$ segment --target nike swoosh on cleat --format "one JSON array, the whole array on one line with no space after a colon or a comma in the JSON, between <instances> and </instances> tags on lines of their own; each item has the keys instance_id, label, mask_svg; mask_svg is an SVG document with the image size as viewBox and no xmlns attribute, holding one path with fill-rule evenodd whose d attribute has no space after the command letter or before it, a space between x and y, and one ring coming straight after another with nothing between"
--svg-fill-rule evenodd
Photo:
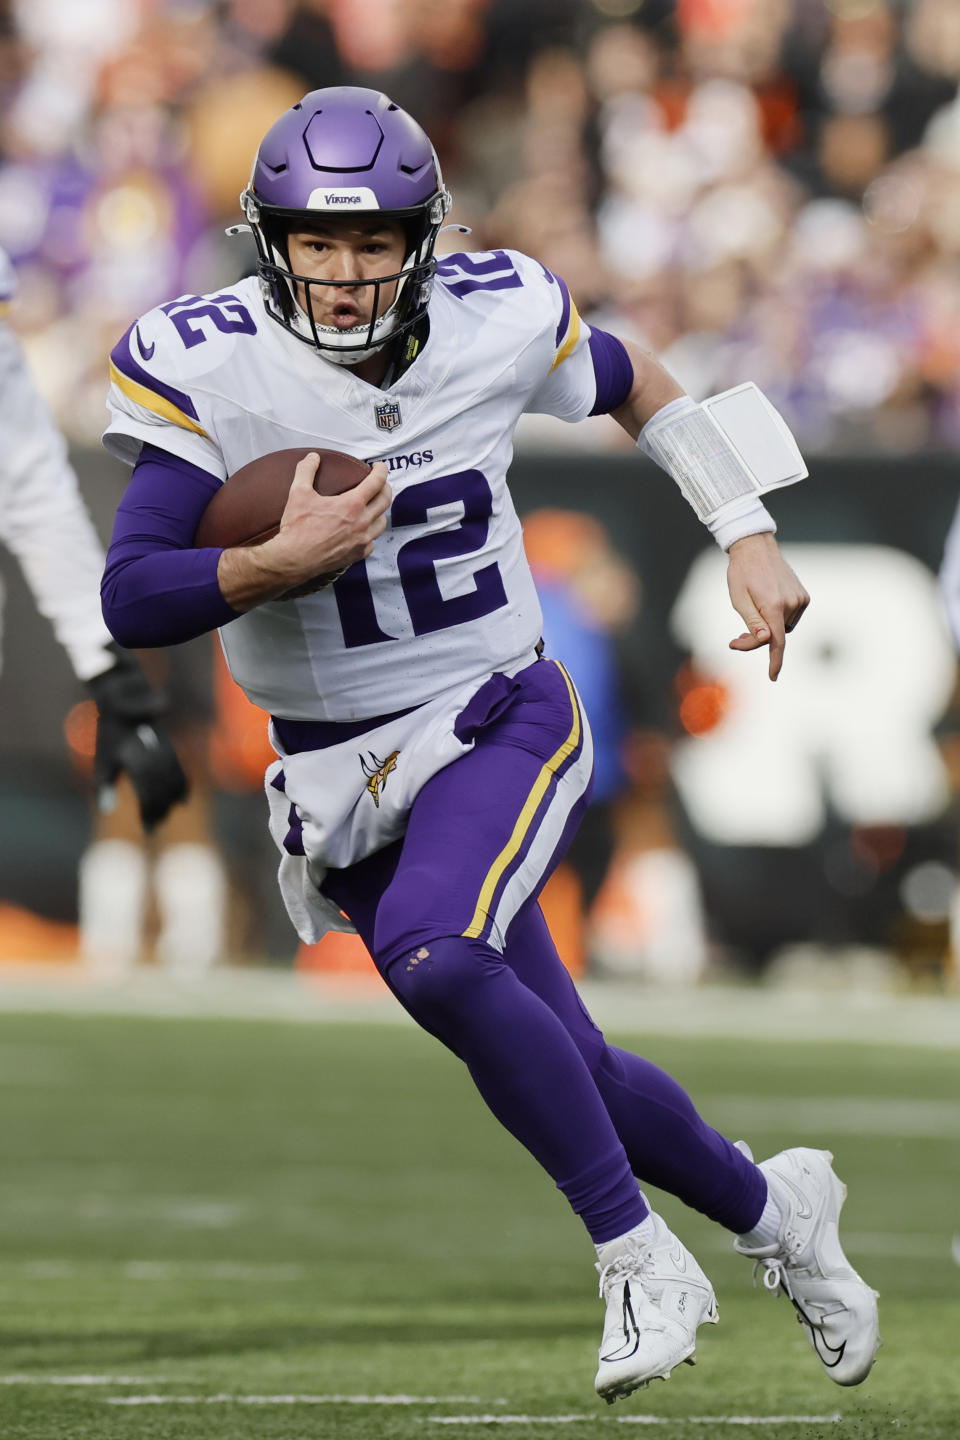
<instances>
[{"instance_id":1,"label":"nike swoosh on cleat","mask_svg":"<svg viewBox=\"0 0 960 1440\"><path fill-rule=\"evenodd\" d=\"M146 347L139 332L139 328L135 326L135 332L139 349L142 357L145 361L149 361L152 357L155 351L155 342Z\"/></svg>"},{"instance_id":2,"label":"nike swoosh on cleat","mask_svg":"<svg viewBox=\"0 0 960 1440\"><path fill-rule=\"evenodd\" d=\"M788 1178L778 1173L778 1177L792 1192L799 1202L799 1207L797 1213L799 1219L811 1219L813 1212L809 1200L803 1191L793 1182Z\"/></svg>"},{"instance_id":3,"label":"nike swoosh on cleat","mask_svg":"<svg viewBox=\"0 0 960 1440\"><path fill-rule=\"evenodd\" d=\"M809 1318L797 1302L792 1300L793 1305L802 1324L806 1326L810 1333L813 1347L825 1368L834 1368L841 1363L846 1349L846 1339L837 1347L832 1347L826 1341L821 1331Z\"/></svg>"},{"instance_id":4,"label":"nike swoosh on cleat","mask_svg":"<svg viewBox=\"0 0 960 1440\"><path fill-rule=\"evenodd\" d=\"M674 1265L681 1273L685 1273L687 1268L685 1250L681 1244L677 1242L675 1251L671 1253L670 1258Z\"/></svg>"},{"instance_id":5,"label":"nike swoosh on cleat","mask_svg":"<svg viewBox=\"0 0 960 1440\"><path fill-rule=\"evenodd\" d=\"M601 1361L612 1362L629 1358L638 1351L640 1340L639 1329L636 1323L630 1292L629 1281L624 1284L623 1303L623 1327L625 1338L624 1344L615 1351L600 1356Z\"/></svg>"}]
</instances>

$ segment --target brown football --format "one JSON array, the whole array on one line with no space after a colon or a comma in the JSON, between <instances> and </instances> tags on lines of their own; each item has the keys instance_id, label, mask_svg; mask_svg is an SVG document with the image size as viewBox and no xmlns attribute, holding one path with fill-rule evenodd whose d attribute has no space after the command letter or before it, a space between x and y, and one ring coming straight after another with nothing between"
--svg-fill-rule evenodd
<instances>
[{"instance_id":1,"label":"brown football","mask_svg":"<svg viewBox=\"0 0 960 1440\"><path fill-rule=\"evenodd\" d=\"M370 467L362 461L340 452L314 446L284 449L264 455L246 465L227 478L212 498L201 516L194 538L196 548L248 546L263 543L277 533L297 464L309 453L319 453L320 461L314 481L314 490L323 495L337 495L353 488L370 473Z\"/></svg>"}]
</instances>

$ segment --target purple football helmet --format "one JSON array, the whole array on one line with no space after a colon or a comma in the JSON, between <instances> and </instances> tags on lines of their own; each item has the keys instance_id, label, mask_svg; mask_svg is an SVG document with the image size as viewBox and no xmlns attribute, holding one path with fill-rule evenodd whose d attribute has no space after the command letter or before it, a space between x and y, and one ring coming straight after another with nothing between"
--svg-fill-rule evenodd
<instances>
[{"instance_id":1,"label":"purple football helmet","mask_svg":"<svg viewBox=\"0 0 960 1440\"><path fill-rule=\"evenodd\" d=\"M450 203L433 146L420 126L384 94L370 89L343 86L312 91L278 119L261 142L241 204L258 248L258 270L268 313L297 338L316 347L329 359L342 364L358 363L413 326L428 304L435 267L434 244ZM291 271L286 242L291 222L302 224L327 216L367 212L401 222L407 238L405 262L401 272L369 282L377 287L373 315L360 336L317 324L310 305L303 309L295 297L299 285L309 297L312 286L349 284L298 276ZM398 285L394 302L381 314L380 287L395 281Z\"/></svg>"}]
</instances>

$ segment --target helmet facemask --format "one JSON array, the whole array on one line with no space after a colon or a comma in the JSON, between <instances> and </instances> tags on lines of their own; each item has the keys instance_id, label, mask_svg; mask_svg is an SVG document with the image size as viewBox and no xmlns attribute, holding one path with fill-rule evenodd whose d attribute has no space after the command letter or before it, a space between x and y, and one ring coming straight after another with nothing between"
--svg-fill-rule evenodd
<instances>
[{"instance_id":1,"label":"helmet facemask","mask_svg":"<svg viewBox=\"0 0 960 1440\"><path fill-rule=\"evenodd\" d=\"M326 218L323 211L282 211L262 206L249 188L240 199L258 248L258 272L267 313L300 341L315 348L330 362L349 366L360 363L380 351L391 340L409 331L417 322L429 302L437 261L433 253L437 235L450 203L448 191L441 189L416 211L350 211L350 217L398 221L405 230L407 255L399 272L363 281L320 279L296 273L290 265L286 236L296 227L307 229ZM371 319L346 330L318 323L310 299L322 287L351 290L374 290ZM396 292L389 306L381 305L382 292L396 283Z\"/></svg>"},{"instance_id":2,"label":"helmet facemask","mask_svg":"<svg viewBox=\"0 0 960 1440\"><path fill-rule=\"evenodd\" d=\"M261 142L241 204L258 248L258 267L267 313L296 338L337 363L356 364L416 325L428 302L436 267L434 245L450 203L434 148L420 125L382 92L352 85L313 90L278 118ZM396 221L403 225L407 239L404 262L395 274L357 283L300 276L291 267L286 239L292 226L307 229L333 216ZM374 285L373 317L346 330L317 323L310 300L318 285L357 289ZM381 311L381 299L391 286L397 287L391 303Z\"/></svg>"}]
</instances>

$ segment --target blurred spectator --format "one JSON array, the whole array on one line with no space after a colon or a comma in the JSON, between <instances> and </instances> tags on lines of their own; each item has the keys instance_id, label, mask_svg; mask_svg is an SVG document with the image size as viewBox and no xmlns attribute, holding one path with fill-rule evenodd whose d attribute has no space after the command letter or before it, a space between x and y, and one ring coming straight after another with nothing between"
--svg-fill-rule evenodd
<instances>
[{"instance_id":1,"label":"blurred spectator","mask_svg":"<svg viewBox=\"0 0 960 1440\"><path fill-rule=\"evenodd\" d=\"M277 107L317 84L376 83L412 109L437 137L460 221L473 226L472 248L509 245L532 252L567 279L582 312L651 344L696 395L723 389L750 374L772 392L808 451L950 446L960 433L960 383L956 352L960 228L960 10L954 0L625 0L261 0L84 0L8 0L0 41L0 234L23 275L22 339L62 424L78 441L91 442L102 424L103 358L130 318L163 296L230 283L249 258L222 237L243 185L251 139ZM556 427L536 422L521 433L521 444L558 444ZM597 448L626 443L601 420L585 433Z\"/></svg>"},{"instance_id":2,"label":"blurred spectator","mask_svg":"<svg viewBox=\"0 0 960 1440\"><path fill-rule=\"evenodd\" d=\"M575 974L583 970L587 959L586 917L606 876L613 850L611 822L613 804L627 783L622 756L627 729L613 632L628 623L636 611L639 589L636 573L613 549L603 526L590 515L566 510L539 509L523 518L524 544L542 606L545 651L569 669L589 719L594 748L594 782L590 804L565 859L548 882L540 900L562 959Z\"/></svg>"},{"instance_id":3,"label":"blurred spectator","mask_svg":"<svg viewBox=\"0 0 960 1440\"><path fill-rule=\"evenodd\" d=\"M807 452L917 452L960 445L960 2L953 0L476 0L125 0L0 0L0 242L15 256L23 293L15 322L32 368L68 437L91 445L103 427L107 352L134 316L173 294L229 286L251 262L245 242L227 240L255 141L278 110L319 84L371 83L390 92L435 134L458 220L474 232L444 236L447 249L516 246L564 276L584 317L650 345L692 394L703 397L752 377L776 401ZM676 851L668 824L666 742L654 731L626 745L628 780L621 775L622 735L615 705L589 703L602 752L598 797L627 784L631 798L618 815L620 855ZM629 878L618 860L605 910L605 952L614 966L652 908L636 865ZM518 446L614 449L630 443L605 417L574 428L531 415L519 427ZM548 630L580 626L591 666L605 654L606 624L578 610L569 577L543 578ZM253 739L238 718L238 752L216 754L211 782L217 804L256 803L255 771L236 758ZM649 894L673 892L692 921L685 952L700 966L698 899L676 867L652 879ZM610 853L609 827L587 856L578 880L591 900ZM196 766L204 795L205 742L198 732ZM578 531L584 572L592 541Z\"/></svg>"},{"instance_id":4,"label":"blurred spectator","mask_svg":"<svg viewBox=\"0 0 960 1440\"><path fill-rule=\"evenodd\" d=\"M586 513L540 508L524 517L524 544L543 608L545 650L568 667L589 717L594 745L594 787L591 803L566 858L544 890L541 903L562 957L574 972L589 963L602 972L665 983L690 983L700 978L707 958L703 911L695 869L674 835L668 739L654 730L632 731L626 712L622 663L614 637L636 617L640 595L639 577L613 546L603 525Z\"/></svg>"}]
</instances>

